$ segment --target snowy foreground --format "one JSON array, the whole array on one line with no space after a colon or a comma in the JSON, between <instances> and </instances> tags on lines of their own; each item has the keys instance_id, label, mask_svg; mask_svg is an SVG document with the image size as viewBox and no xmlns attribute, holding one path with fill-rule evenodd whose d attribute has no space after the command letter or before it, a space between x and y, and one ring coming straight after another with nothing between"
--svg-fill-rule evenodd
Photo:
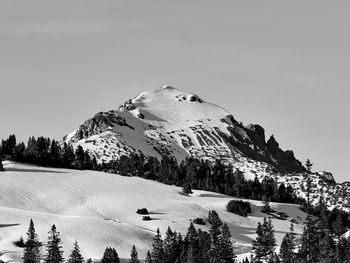
<instances>
[{"instance_id":1,"label":"snowy foreground","mask_svg":"<svg viewBox=\"0 0 350 263\"><path fill-rule=\"evenodd\" d=\"M255 237L256 224L266 215L260 212L262 203L258 201L251 201L252 213L247 218L225 211L225 207L228 201L235 198L215 193L204 191L194 191L193 196L185 196L181 194L181 188L135 177L125 177L101 172L46 168L9 162L4 162L4 167L7 171L0 173L0 241L1 259L5 261L12 260L19 261L23 251L13 245L13 241L19 240L20 236L26 237L29 221L33 219L40 241L45 243L47 239L47 233L53 223L61 233L66 258L71 249L73 242L77 239L85 258L100 259L106 246L115 247L121 258L128 258L133 244L137 247L140 258L144 258L146 251L151 248L152 239L157 228L164 234L168 226L182 233L186 233L191 219L198 217L207 218L208 210L216 210L222 219L228 223L236 248L236 254L241 258L249 254L251 242ZM270 203L273 209L285 212L300 223L294 226L297 233L301 233L302 229L301 220L305 216L296 205ZM279 245L285 233L289 231L290 222L273 219ZM136 213L136 209L144 207L148 208L153 221L142 221L142 216Z\"/></svg>"}]
</instances>

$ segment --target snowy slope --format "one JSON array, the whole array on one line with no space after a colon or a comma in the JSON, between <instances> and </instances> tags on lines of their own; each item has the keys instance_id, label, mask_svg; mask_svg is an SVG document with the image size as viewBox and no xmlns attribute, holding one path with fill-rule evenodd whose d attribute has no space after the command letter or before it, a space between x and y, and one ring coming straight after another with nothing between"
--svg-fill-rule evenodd
<instances>
[{"instance_id":1,"label":"snowy slope","mask_svg":"<svg viewBox=\"0 0 350 263\"><path fill-rule=\"evenodd\" d=\"M273 137L266 141L264 129L258 125L252 125L244 126L236 121L232 115L222 108L214 104L206 102L197 95L182 91L169 86L158 89L141 93L133 99L127 101L116 110L98 113L92 118L88 120L76 130L64 137L64 141L75 146L80 145L87 149L101 162L106 162L132 152L142 153L147 156L155 156L160 159L162 155L168 154L176 157L179 162L187 157L191 156L212 161L219 158L224 162L233 164L237 168L247 172L247 176L264 175L274 169L291 172L304 170L300 162L294 158L293 152L289 151L283 152Z\"/></svg>"},{"instance_id":2,"label":"snowy slope","mask_svg":"<svg viewBox=\"0 0 350 263\"><path fill-rule=\"evenodd\" d=\"M114 246L122 257L127 258L132 245L135 244L142 259L151 245L152 238L158 226L163 234L168 226L185 234L191 219L198 217L206 218L209 210L213 209L217 210L221 218L228 223L233 239L236 243L236 253L244 255L250 250L252 240L255 236L256 225L264 215L260 212L261 202L257 201L251 201L253 212L248 218L242 217L225 211L225 205L232 197L204 191L194 191L193 196L187 197L180 194L181 188L161 184L156 182L135 177L127 177L99 172L46 168L8 162L4 162L5 172L0 173L0 247L5 253L1 256L1 260L19 259L21 255L21 249L16 248L12 243L21 236L25 237L28 226L29 220L33 219L41 241L46 242L47 232L52 224L56 224L63 237L65 257L70 250L75 238L79 241L84 257L100 258L106 246ZM300 222L304 215L297 206L285 204L271 204L274 208L285 212ZM274 219L273 222L279 243L291 222ZM135 213L136 208L147 207L151 212L152 221L142 221L142 216ZM301 233L302 225L298 224L296 228L297 233Z\"/></svg>"}]
</instances>

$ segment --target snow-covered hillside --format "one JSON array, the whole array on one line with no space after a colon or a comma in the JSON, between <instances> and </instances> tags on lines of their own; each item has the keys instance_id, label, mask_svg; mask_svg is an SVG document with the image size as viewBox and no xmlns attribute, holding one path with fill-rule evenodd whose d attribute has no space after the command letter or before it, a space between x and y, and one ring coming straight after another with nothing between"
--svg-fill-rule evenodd
<instances>
[{"instance_id":1,"label":"snow-covered hillside","mask_svg":"<svg viewBox=\"0 0 350 263\"><path fill-rule=\"evenodd\" d=\"M98 113L92 118L88 120L75 131L64 137L64 141L75 146L80 145L87 149L101 162L106 162L132 152L141 153L147 156L155 156L159 158L163 155L168 154L176 157L179 162L189 156L205 159L212 161L218 158L246 172L248 176L269 174L273 170L290 172L305 171L300 162L296 160L292 151L282 151L272 135L266 142L264 129L258 125L252 125L244 126L235 120L233 116L225 110L217 105L206 102L197 95L182 91L169 86L165 86L159 89L142 93L133 99L127 101L116 110Z\"/></svg>"},{"instance_id":2,"label":"snow-covered hillside","mask_svg":"<svg viewBox=\"0 0 350 263\"><path fill-rule=\"evenodd\" d=\"M132 245L135 244L142 258L151 246L152 238L158 226L163 234L168 226L185 234L191 219L198 217L206 218L209 210L216 209L222 219L228 223L236 248L236 253L242 256L250 250L251 242L254 238L257 224L266 215L260 212L261 202L257 201L250 201L252 206L252 213L246 218L225 211L226 202L234 198L215 193L203 191L195 191L191 197L180 194L181 188L135 177L125 177L101 172L46 168L14 163L6 161L4 165L6 171L0 174L0 248L5 253L1 256L2 260L18 260L21 255L21 249L15 247L12 242L17 240L26 233L30 219L33 219L41 241L46 242L47 234L52 224L56 224L63 237L65 255L70 252L73 242L77 239L85 257L100 258L106 246L114 246L122 257L127 258ZM274 209L286 212L289 216L299 222L295 228L297 233L301 233L302 228L301 221L305 216L296 205L271 203ZM291 222L273 219L279 244L289 228ZM142 221L142 216L136 214L136 209L147 207L151 212L152 221Z\"/></svg>"}]
</instances>

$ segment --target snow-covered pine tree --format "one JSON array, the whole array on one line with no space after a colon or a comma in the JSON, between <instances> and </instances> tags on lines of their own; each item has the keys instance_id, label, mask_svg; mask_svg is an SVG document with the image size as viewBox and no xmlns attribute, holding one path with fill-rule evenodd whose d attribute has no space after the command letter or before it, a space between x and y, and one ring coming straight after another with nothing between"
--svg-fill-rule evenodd
<instances>
[{"instance_id":1,"label":"snow-covered pine tree","mask_svg":"<svg viewBox=\"0 0 350 263\"><path fill-rule=\"evenodd\" d=\"M45 263L62 263L64 262L62 246L62 242L60 236L60 232L58 232L55 225L53 225L51 229L48 234L49 234L48 239L47 246L47 250L45 258Z\"/></svg>"},{"instance_id":2,"label":"snow-covered pine tree","mask_svg":"<svg viewBox=\"0 0 350 263\"><path fill-rule=\"evenodd\" d=\"M129 263L140 263L140 260L138 259L138 255L135 245L133 245L131 251Z\"/></svg>"},{"instance_id":3,"label":"snow-covered pine tree","mask_svg":"<svg viewBox=\"0 0 350 263\"><path fill-rule=\"evenodd\" d=\"M84 260L80 252L80 250L77 240L76 240L73 245L73 249L67 261L67 263L83 263L84 261Z\"/></svg>"},{"instance_id":4,"label":"snow-covered pine tree","mask_svg":"<svg viewBox=\"0 0 350 263\"><path fill-rule=\"evenodd\" d=\"M23 255L23 259L22 257L24 263L39 263L40 261L40 253L39 248L41 244L40 243L36 234L34 224L32 218L30 221L29 228L27 232L27 241L26 241Z\"/></svg>"}]
</instances>

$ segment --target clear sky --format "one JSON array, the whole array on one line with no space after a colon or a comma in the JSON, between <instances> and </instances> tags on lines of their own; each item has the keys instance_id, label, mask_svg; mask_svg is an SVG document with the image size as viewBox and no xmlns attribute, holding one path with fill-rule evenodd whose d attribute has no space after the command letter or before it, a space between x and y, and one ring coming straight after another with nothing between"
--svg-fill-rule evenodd
<instances>
[{"instance_id":1,"label":"clear sky","mask_svg":"<svg viewBox=\"0 0 350 263\"><path fill-rule=\"evenodd\" d=\"M123 102L143 91L154 89L167 84L186 91L196 93L204 99L222 106L245 124L258 123L265 127L267 135L274 134L283 149L292 149L303 163L309 157L315 164L315 169L332 171L338 181L350 180L348 164L349 159L350 65L350 1L298 0L281 1L193 0L135 0L0 0L0 110L1 114L0 139L14 132L21 140L40 135L58 139L75 129L85 120L99 111L115 109Z\"/></svg>"}]
</instances>

